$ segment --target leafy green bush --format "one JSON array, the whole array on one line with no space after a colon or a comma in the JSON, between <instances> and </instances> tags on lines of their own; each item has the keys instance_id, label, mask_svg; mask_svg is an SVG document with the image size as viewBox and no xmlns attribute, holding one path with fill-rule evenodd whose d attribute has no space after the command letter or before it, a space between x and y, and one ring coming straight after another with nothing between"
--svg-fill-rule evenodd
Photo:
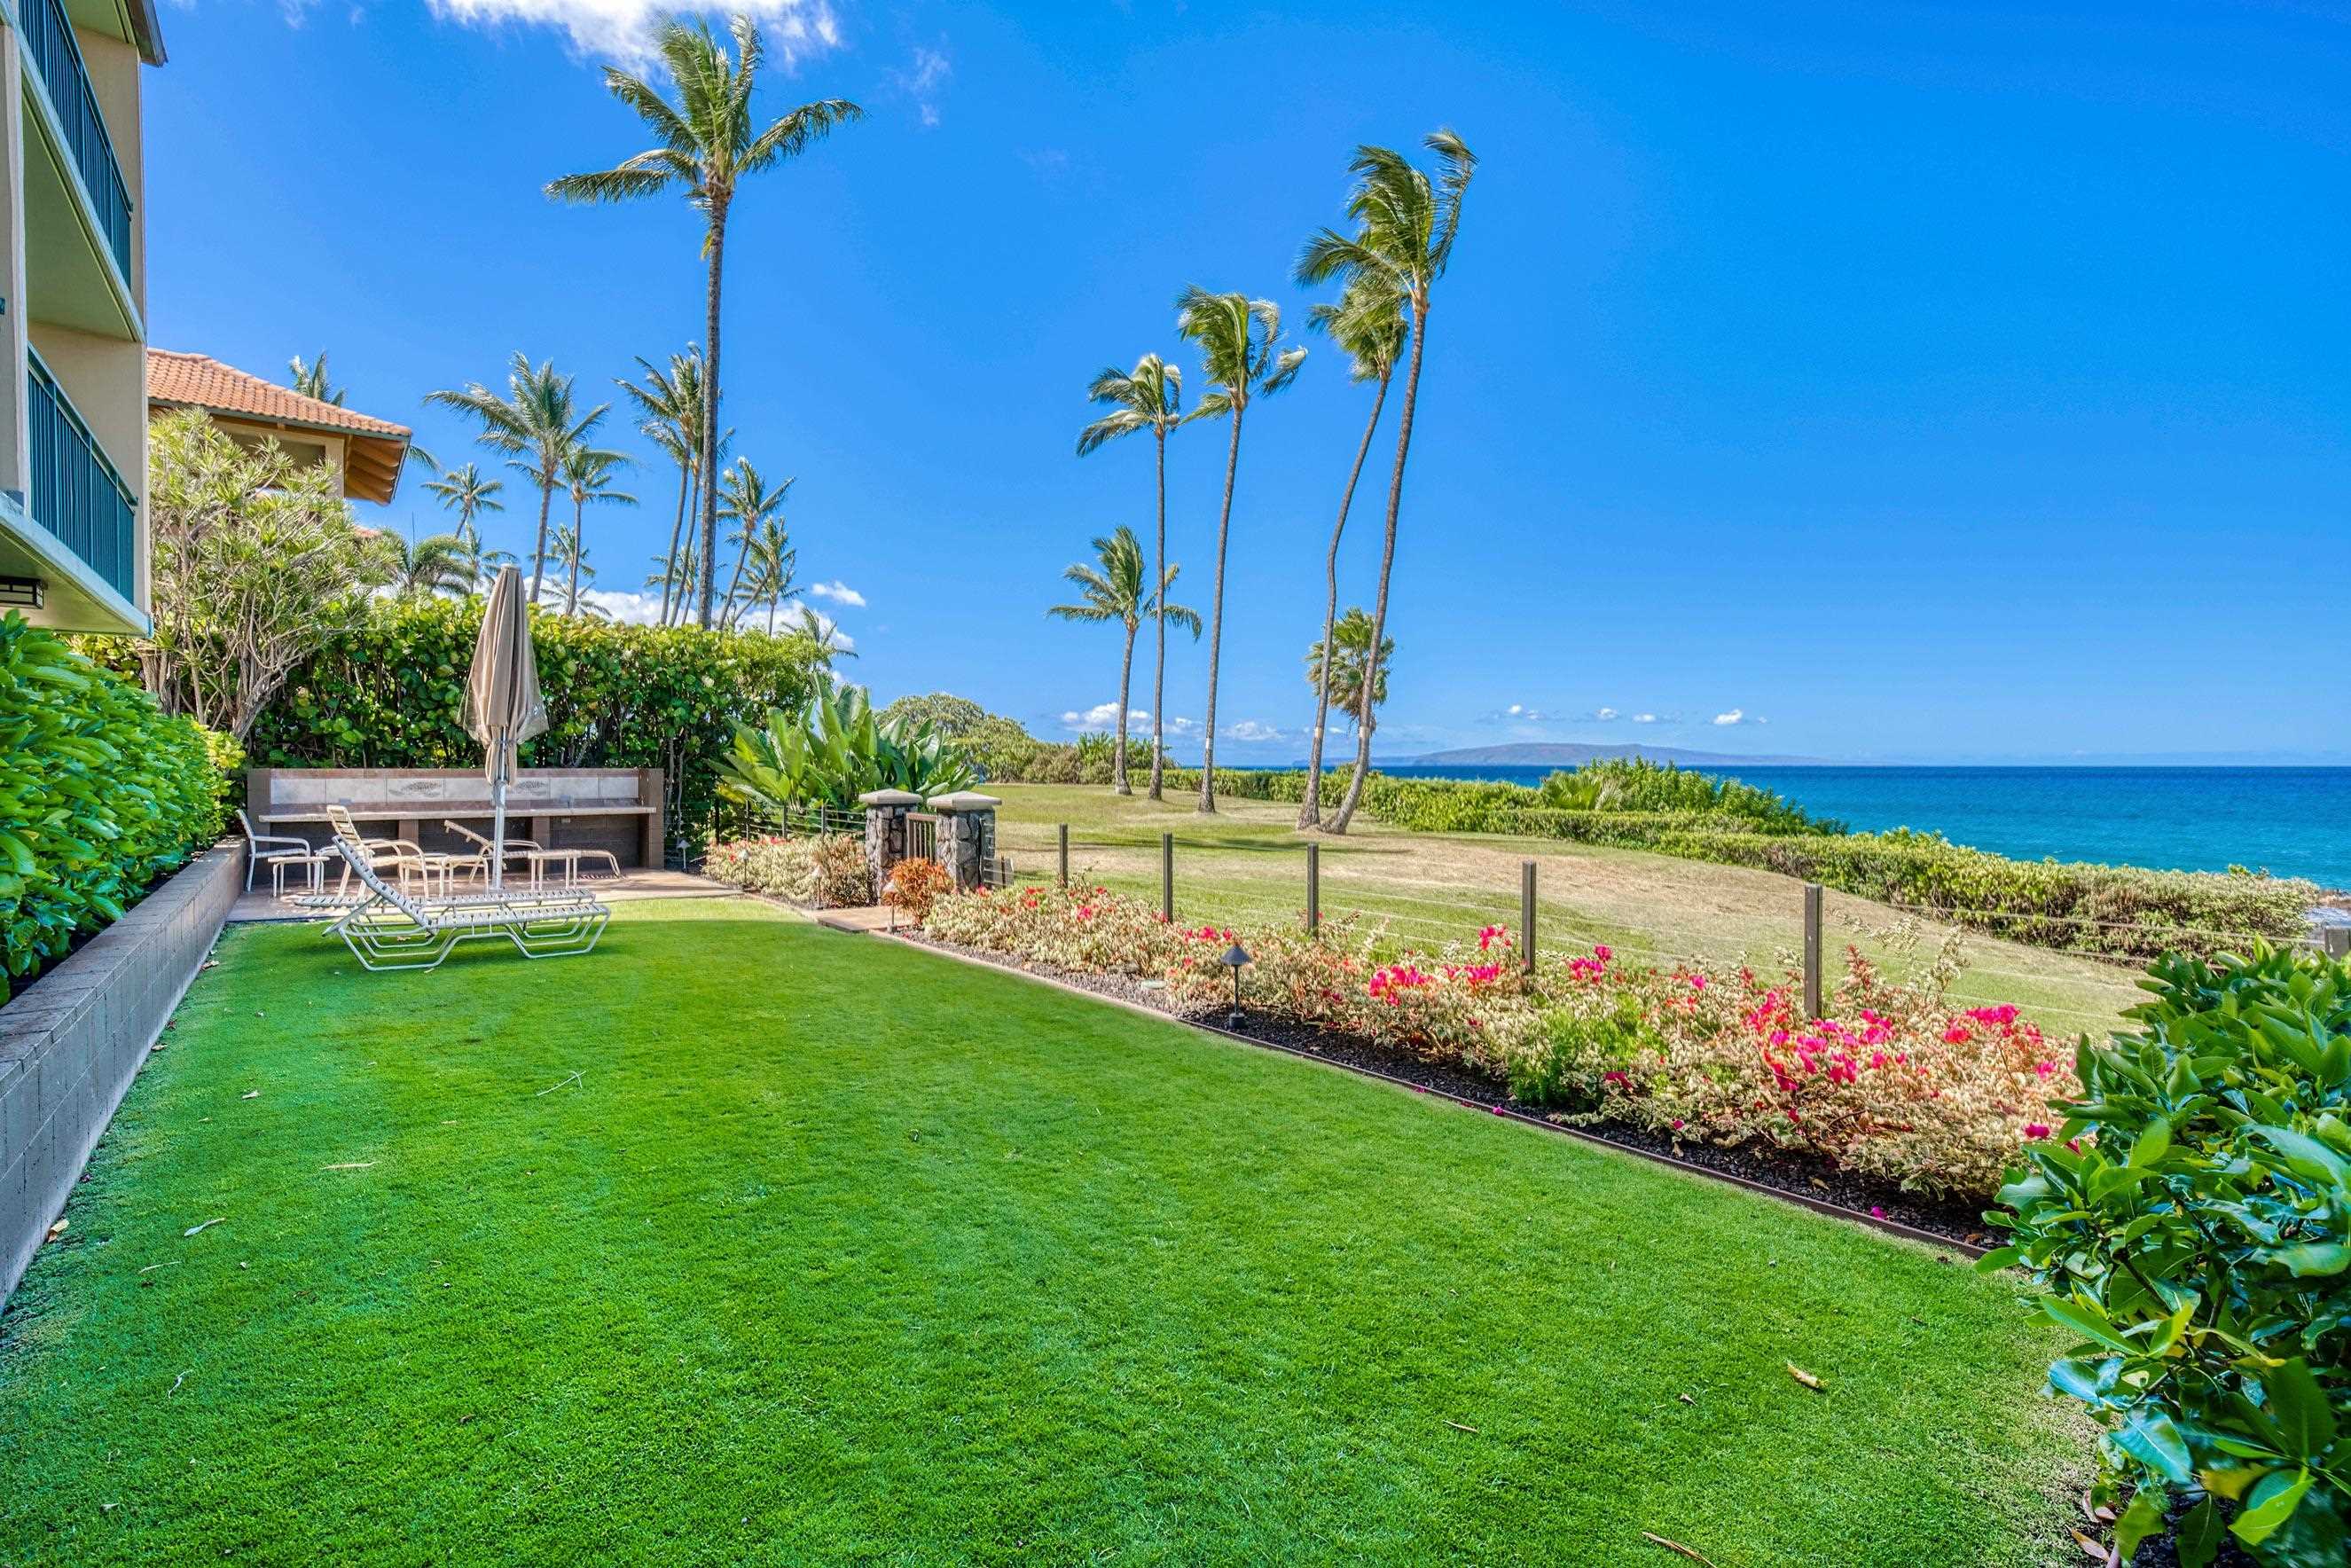
<instances>
[{"instance_id":1,"label":"leafy green bush","mask_svg":"<svg viewBox=\"0 0 2351 1568\"><path fill-rule=\"evenodd\" d=\"M847 833L796 836L769 836L711 844L702 869L712 879L808 905L826 908L867 905L873 901L871 871L862 839Z\"/></svg>"},{"instance_id":2,"label":"leafy green bush","mask_svg":"<svg viewBox=\"0 0 2351 1568\"><path fill-rule=\"evenodd\" d=\"M684 628L664 629L542 614L533 617L533 634L550 728L522 750L526 766L663 768L673 841L701 843L716 821L717 768L736 725L778 706L798 710L816 686L814 647L802 638ZM407 599L374 601L358 625L330 636L324 648L291 673L283 690L255 723L246 746L256 765L271 767L469 768L480 766L481 749L461 723L463 691L480 623L479 600Z\"/></svg>"},{"instance_id":3,"label":"leafy green bush","mask_svg":"<svg viewBox=\"0 0 2351 1568\"><path fill-rule=\"evenodd\" d=\"M0 621L0 992L67 953L75 936L116 920L162 875L217 838L222 823L220 778L208 755L206 736L192 721L164 716L144 692L95 665L57 637L11 612Z\"/></svg>"},{"instance_id":4,"label":"leafy green bush","mask_svg":"<svg viewBox=\"0 0 2351 1568\"><path fill-rule=\"evenodd\" d=\"M897 698L882 710L882 718L932 723L968 758L987 779L1038 781L1029 771L1040 750L1052 749L1029 734L1016 720L987 712L977 702L942 692Z\"/></svg>"},{"instance_id":5,"label":"leafy green bush","mask_svg":"<svg viewBox=\"0 0 2351 1568\"><path fill-rule=\"evenodd\" d=\"M721 789L729 795L777 811L814 805L856 810L862 793L892 789L928 796L967 789L978 781L977 769L932 722L919 718L877 716L862 688L845 687L817 695L799 712L770 708L762 726L739 725L719 769Z\"/></svg>"},{"instance_id":6,"label":"leafy green bush","mask_svg":"<svg viewBox=\"0 0 2351 1568\"><path fill-rule=\"evenodd\" d=\"M1998 1196L2014 1241L1984 1260L1986 1269L2022 1263L2050 1289L2039 1310L2085 1341L2051 1367L2051 1387L2088 1405L2110 1424L2100 1450L2109 1475L2137 1489L2119 1531L2126 1560L2179 1491L2197 1500L2179 1533L2182 1563L2210 1563L2224 1525L2261 1563L2283 1565L2340 1564L2351 1535L2351 966L2256 947L2251 956L2168 957L2150 967L2152 1000L2133 1010L2141 1031L2078 1053L2083 1092L2053 1139L2026 1146L2027 1165Z\"/></svg>"}]
</instances>

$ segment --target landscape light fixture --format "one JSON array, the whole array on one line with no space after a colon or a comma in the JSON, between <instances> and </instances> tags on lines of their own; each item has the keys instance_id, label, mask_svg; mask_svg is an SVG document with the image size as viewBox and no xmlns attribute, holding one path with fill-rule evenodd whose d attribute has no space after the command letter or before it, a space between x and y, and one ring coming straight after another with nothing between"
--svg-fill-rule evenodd
<instances>
[{"instance_id":1,"label":"landscape light fixture","mask_svg":"<svg viewBox=\"0 0 2351 1568\"><path fill-rule=\"evenodd\" d=\"M1243 1021L1241 1008L1241 968L1252 961L1249 954L1237 942L1222 956L1219 962L1228 968L1232 977L1233 992L1232 1009L1228 1016L1228 1028L1238 1029Z\"/></svg>"},{"instance_id":2,"label":"landscape light fixture","mask_svg":"<svg viewBox=\"0 0 2351 1568\"><path fill-rule=\"evenodd\" d=\"M0 607L40 609L44 603L44 581L38 578L0 577Z\"/></svg>"}]
</instances>

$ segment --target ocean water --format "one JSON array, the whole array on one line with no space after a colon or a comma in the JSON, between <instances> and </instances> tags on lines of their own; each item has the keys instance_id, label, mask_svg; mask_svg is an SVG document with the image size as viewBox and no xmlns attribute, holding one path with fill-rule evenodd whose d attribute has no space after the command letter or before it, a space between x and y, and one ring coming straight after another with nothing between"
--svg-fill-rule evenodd
<instances>
[{"instance_id":1,"label":"ocean water","mask_svg":"<svg viewBox=\"0 0 2351 1568\"><path fill-rule=\"evenodd\" d=\"M2187 870L2223 871L2234 864L2310 879L2330 888L2351 888L2351 768L1720 767L1704 769L1775 790L1813 814L1842 820L1853 829L1877 831L1903 827L1939 831L1958 842L2014 857L2059 859ZM1482 779L1533 785L1554 769L1537 767L1405 766L1383 767L1393 775Z\"/></svg>"}]
</instances>

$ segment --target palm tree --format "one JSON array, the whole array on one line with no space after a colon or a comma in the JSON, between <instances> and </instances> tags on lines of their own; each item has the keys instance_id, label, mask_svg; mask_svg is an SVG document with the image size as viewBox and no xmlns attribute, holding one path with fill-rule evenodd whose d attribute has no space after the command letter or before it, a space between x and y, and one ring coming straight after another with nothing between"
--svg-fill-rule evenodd
<instances>
[{"instance_id":1,"label":"palm tree","mask_svg":"<svg viewBox=\"0 0 2351 1568\"><path fill-rule=\"evenodd\" d=\"M1352 380L1375 385L1374 402L1345 483L1326 555L1326 607L1321 647L1332 647L1338 597L1337 560L1352 503L1408 331L1401 296L1368 277L1351 283L1337 303L1316 304L1310 312L1310 325L1327 333L1349 356ZM1310 755L1298 826L1301 830L1320 827L1322 766L1332 682L1326 678L1316 678L1317 707L1310 739Z\"/></svg>"},{"instance_id":2,"label":"palm tree","mask_svg":"<svg viewBox=\"0 0 2351 1568\"><path fill-rule=\"evenodd\" d=\"M338 406L342 406L346 395L344 389L331 387L328 380L326 350L321 350L314 361L306 362L298 354L289 361L292 389L300 395Z\"/></svg>"},{"instance_id":3,"label":"palm tree","mask_svg":"<svg viewBox=\"0 0 2351 1568\"><path fill-rule=\"evenodd\" d=\"M572 377L554 372L550 361L534 367L520 350L511 357L507 395L500 396L476 382L460 389L429 392L424 402L469 414L482 423L481 443L515 459L510 465L531 478L541 497L533 561L530 603L538 601L548 555L549 524L553 492L561 485L564 458L569 448L584 444L611 406L603 403L582 413L576 406Z\"/></svg>"},{"instance_id":4,"label":"palm tree","mask_svg":"<svg viewBox=\"0 0 2351 1568\"><path fill-rule=\"evenodd\" d=\"M466 576L466 591L470 593L478 591L494 578L499 567L516 559L511 552L486 548L477 528L462 523L453 535L460 542Z\"/></svg>"},{"instance_id":5,"label":"palm tree","mask_svg":"<svg viewBox=\"0 0 2351 1568\"><path fill-rule=\"evenodd\" d=\"M678 498L669 549L672 555L678 553L701 459L701 422L705 412L700 350L690 343L684 352L671 355L666 370L640 356L635 360L644 375L642 382L616 379L616 383L636 406L640 416L637 429L676 464L679 473ZM667 624L672 608L670 592L665 585L661 612L662 624Z\"/></svg>"},{"instance_id":6,"label":"palm tree","mask_svg":"<svg viewBox=\"0 0 2351 1568\"><path fill-rule=\"evenodd\" d=\"M614 67L605 68L604 83L652 131L657 144L608 170L560 177L546 186L549 197L583 202L621 202L679 187L706 222L705 369L701 471L706 476L717 473L716 435L720 396L721 299L726 230L738 182L799 154L838 125L862 118L862 109L844 99L826 99L802 105L760 130L755 129L750 102L763 55L758 30L747 16L731 20L732 57L705 22L670 18L656 31L656 49L675 89L674 104L649 81ZM705 483L702 496L699 619L705 628L712 623L717 510L716 490Z\"/></svg>"},{"instance_id":7,"label":"palm tree","mask_svg":"<svg viewBox=\"0 0 2351 1568\"><path fill-rule=\"evenodd\" d=\"M565 452L561 473L564 486L575 507L569 555L562 558L570 569L564 613L577 613L580 568L585 553L580 543L584 532L584 507L590 503L635 506L637 497L611 487L616 470L630 465L632 461L622 453L579 444Z\"/></svg>"},{"instance_id":8,"label":"palm tree","mask_svg":"<svg viewBox=\"0 0 2351 1568\"><path fill-rule=\"evenodd\" d=\"M1373 632L1373 621L1360 607L1352 606L1306 654L1305 676L1309 685L1318 692L1321 706L1335 706L1347 714L1351 724L1369 726L1372 708L1384 703L1387 693L1387 675L1395 650L1394 638L1383 638L1376 664L1368 656ZM1375 669L1371 691L1367 695L1364 685L1367 669Z\"/></svg>"},{"instance_id":9,"label":"palm tree","mask_svg":"<svg viewBox=\"0 0 2351 1568\"><path fill-rule=\"evenodd\" d=\"M1181 370L1166 364L1157 354L1145 354L1129 372L1110 366L1099 373L1088 390L1091 401L1112 405L1113 411L1081 430L1077 447L1079 456L1088 455L1112 440L1148 429L1154 434L1156 450L1156 537L1155 559L1164 579L1166 567L1165 526L1165 444L1168 434L1181 424ZM1152 706L1153 750L1149 799L1162 800L1165 626L1155 615L1156 644Z\"/></svg>"},{"instance_id":10,"label":"palm tree","mask_svg":"<svg viewBox=\"0 0 2351 1568\"><path fill-rule=\"evenodd\" d=\"M391 570L390 586L395 594L404 597L423 597L446 590L461 590L471 585L468 571L469 552L462 540L451 533L434 534L413 542L387 529L380 534Z\"/></svg>"},{"instance_id":11,"label":"palm tree","mask_svg":"<svg viewBox=\"0 0 2351 1568\"><path fill-rule=\"evenodd\" d=\"M1092 539L1098 565L1071 564L1062 576L1080 589L1080 602L1052 606L1047 613L1051 617L1083 622L1117 622L1124 632L1118 695L1118 720L1113 740L1113 787L1118 794L1131 794L1126 760L1131 671L1134 640L1146 612L1161 624L1171 620L1198 638L1202 622L1195 611L1165 601L1181 568L1171 565L1163 570L1161 593L1146 592L1147 570L1140 542L1130 527L1120 525L1112 535Z\"/></svg>"},{"instance_id":12,"label":"palm tree","mask_svg":"<svg viewBox=\"0 0 2351 1568\"><path fill-rule=\"evenodd\" d=\"M830 671L837 658L856 658L854 650L843 644L838 626L819 616L812 607L802 604L800 623L792 629L795 634L805 639L811 644L816 667Z\"/></svg>"},{"instance_id":13,"label":"palm tree","mask_svg":"<svg viewBox=\"0 0 2351 1568\"><path fill-rule=\"evenodd\" d=\"M790 546L782 523L771 518L758 527L750 541L747 554L747 567L743 592L745 608L764 604L767 609L767 632L775 635L777 609L795 591L796 552Z\"/></svg>"},{"instance_id":14,"label":"palm tree","mask_svg":"<svg viewBox=\"0 0 2351 1568\"><path fill-rule=\"evenodd\" d=\"M586 561L590 552L581 542L580 531L576 525L559 525L555 531L552 558L559 567L568 572L569 586L564 613L571 616L580 612L579 591L582 577L592 582L597 570Z\"/></svg>"},{"instance_id":15,"label":"palm tree","mask_svg":"<svg viewBox=\"0 0 2351 1568\"><path fill-rule=\"evenodd\" d=\"M751 548L762 527L774 518L780 530L779 513L795 479L788 476L771 489L747 458L738 458L722 476L723 502L721 515L736 522L728 541L738 546L738 554L722 607L721 624L731 625L739 615L744 601L739 600Z\"/></svg>"},{"instance_id":16,"label":"palm tree","mask_svg":"<svg viewBox=\"0 0 2351 1568\"><path fill-rule=\"evenodd\" d=\"M1352 236L1325 228L1308 242L1295 271L1300 282L1313 286L1342 277L1400 294L1410 315L1409 357L1395 454L1387 498L1383 554L1372 621L1374 644L1384 636L1405 468L1413 431L1432 285L1446 272L1458 231L1464 197L1475 168L1475 156L1451 130L1440 130L1424 140L1441 167L1435 182L1394 150L1361 145L1350 167L1358 181L1346 209L1358 226ZM1346 792L1328 831L1343 834L1357 808L1369 768L1371 726L1368 709L1359 716L1355 762Z\"/></svg>"},{"instance_id":17,"label":"palm tree","mask_svg":"<svg viewBox=\"0 0 2351 1568\"><path fill-rule=\"evenodd\" d=\"M1199 345L1209 387L1188 419L1229 417L1230 432L1217 550L1209 633L1208 686L1199 812L1216 811L1213 761L1227 548L1243 418L1251 400L1278 392L1293 381L1307 355L1303 348L1282 348L1280 307L1269 299L1250 300L1240 293L1213 294L1194 286L1178 297L1177 333Z\"/></svg>"},{"instance_id":18,"label":"palm tree","mask_svg":"<svg viewBox=\"0 0 2351 1568\"><path fill-rule=\"evenodd\" d=\"M441 471L436 478L427 481L424 487L446 508L457 513L457 532L461 537L475 533L477 517L485 511L503 511L504 506L496 497L503 489L503 481L485 476L475 463L470 462L458 468ZM424 461L437 470L438 466L428 455Z\"/></svg>"},{"instance_id":19,"label":"palm tree","mask_svg":"<svg viewBox=\"0 0 2351 1568\"><path fill-rule=\"evenodd\" d=\"M695 538L689 534L682 542L678 550L668 554L657 554L653 559L654 570L643 580L646 589L662 588L666 599L674 593L682 597L689 586L697 580L699 566Z\"/></svg>"}]
</instances>

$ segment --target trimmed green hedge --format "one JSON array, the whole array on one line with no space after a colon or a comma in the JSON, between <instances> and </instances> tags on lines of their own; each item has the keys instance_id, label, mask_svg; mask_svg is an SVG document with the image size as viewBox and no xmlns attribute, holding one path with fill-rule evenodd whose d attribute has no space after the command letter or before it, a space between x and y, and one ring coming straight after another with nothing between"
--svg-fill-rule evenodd
<instances>
[{"instance_id":1,"label":"trimmed green hedge","mask_svg":"<svg viewBox=\"0 0 2351 1568\"><path fill-rule=\"evenodd\" d=\"M221 775L211 758L206 732L187 719L164 716L147 694L75 653L61 638L11 613L0 619L0 997L66 954L76 938L118 919L157 879L218 838L222 827Z\"/></svg>"},{"instance_id":2,"label":"trimmed green hedge","mask_svg":"<svg viewBox=\"0 0 2351 1568\"><path fill-rule=\"evenodd\" d=\"M1566 792L1506 783L1397 778L1374 773L1366 782L1362 809L1380 822L1415 831L1498 833L1641 850L1779 873L1882 902L1917 906L1991 935L2036 945L2147 959L2177 950L2210 956L2257 937L2287 942L2301 938L2320 889L2306 881L2258 874L2166 872L2050 860L2021 861L1955 844L1938 835L1905 830L1884 833L1845 832L1839 824L1814 822L1803 831L1757 831L1759 823L1803 819L1764 791L1751 802L1720 795L1729 810L1692 811L1558 809L1543 803ZM1217 770L1217 791L1231 798L1290 802L1303 799L1304 773ZM1326 811L1344 789L1345 773L1332 772L1323 787ZM1198 769L1183 769L1176 789L1197 789Z\"/></svg>"},{"instance_id":3,"label":"trimmed green hedge","mask_svg":"<svg viewBox=\"0 0 2351 1568\"><path fill-rule=\"evenodd\" d=\"M803 639L691 628L657 628L540 613L533 618L533 636L550 728L522 749L526 767L662 768L667 775L669 827L673 841L700 843L716 824L716 770L738 722L758 722L771 706L798 712L816 688L812 645ZM254 765L268 767L468 768L480 766L483 752L461 723L464 686L480 627L481 600L410 599L378 601L357 628L333 635L317 655L295 671L253 727L246 748Z\"/></svg>"}]
</instances>

